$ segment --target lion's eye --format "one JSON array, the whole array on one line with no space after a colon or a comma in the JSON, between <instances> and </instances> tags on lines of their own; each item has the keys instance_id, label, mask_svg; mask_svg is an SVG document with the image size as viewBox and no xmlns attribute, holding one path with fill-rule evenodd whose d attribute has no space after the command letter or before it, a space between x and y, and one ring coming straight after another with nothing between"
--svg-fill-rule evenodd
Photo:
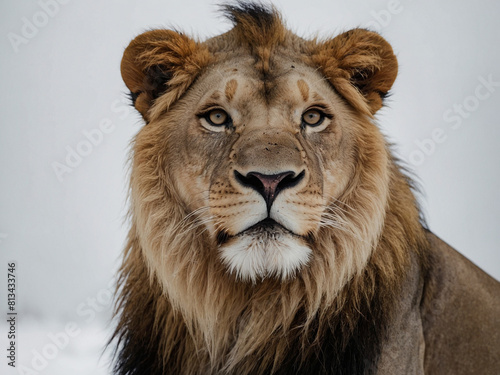
<instances>
[{"instance_id":1,"label":"lion's eye","mask_svg":"<svg viewBox=\"0 0 500 375\"><path fill-rule=\"evenodd\" d=\"M205 116L205 118L210 125L215 126L221 126L226 125L229 121L229 115L224 111L220 109L215 109L208 112Z\"/></svg>"},{"instance_id":2,"label":"lion's eye","mask_svg":"<svg viewBox=\"0 0 500 375\"><path fill-rule=\"evenodd\" d=\"M227 130L227 129L231 129L233 125L232 120L228 113L222 109L218 108L213 108L203 111L197 115L200 119L201 125L206 129L212 132L223 132Z\"/></svg>"},{"instance_id":3,"label":"lion's eye","mask_svg":"<svg viewBox=\"0 0 500 375\"><path fill-rule=\"evenodd\" d=\"M303 125L312 126L312 127L320 125L324 120L325 116L324 113L316 109L310 109L303 113L302 118Z\"/></svg>"}]
</instances>

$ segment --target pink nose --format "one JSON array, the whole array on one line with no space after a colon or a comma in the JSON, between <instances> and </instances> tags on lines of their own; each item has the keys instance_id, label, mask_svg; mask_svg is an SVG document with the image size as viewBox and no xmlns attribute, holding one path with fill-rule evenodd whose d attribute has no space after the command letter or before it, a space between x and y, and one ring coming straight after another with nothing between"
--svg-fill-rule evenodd
<instances>
[{"instance_id":1,"label":"pink nose","mask_svg":"<svg viewBox=\"0 0 500 375\"><path fill-rule=\"evenodd\" d=\"M244 176L236 170L235 173L235 178L243 185L252 188L262 195L267 205L267 210L269 211L277 195L283 190L297 185L302 179L305 173L303 171L297 175L292 171L288 171L277 174L268 175L257 172L249 172Z\"/></svg>"}]
</instances>

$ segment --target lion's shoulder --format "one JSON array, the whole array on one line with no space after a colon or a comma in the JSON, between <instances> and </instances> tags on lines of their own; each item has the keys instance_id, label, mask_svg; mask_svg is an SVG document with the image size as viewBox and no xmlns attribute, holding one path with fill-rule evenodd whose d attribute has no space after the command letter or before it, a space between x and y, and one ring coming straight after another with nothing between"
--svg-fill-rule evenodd
<instances>
[{"instance_id":1,"label":"lion's shoulder","mask_svg":"<svg viewBox=\"0 0 500 375\"><path fill-rule=\"evenodd\" d=\"M426 343L425 358L426 370L430 373L449 374L472 374L479 368L483 369L482 374L498 374L500 359L500 283L470 261L435 235L428 232L429 247L427 257L427 271L424 275L424 291L421 303L421 309L423 328Z\"/></svg>"}]
</instances>

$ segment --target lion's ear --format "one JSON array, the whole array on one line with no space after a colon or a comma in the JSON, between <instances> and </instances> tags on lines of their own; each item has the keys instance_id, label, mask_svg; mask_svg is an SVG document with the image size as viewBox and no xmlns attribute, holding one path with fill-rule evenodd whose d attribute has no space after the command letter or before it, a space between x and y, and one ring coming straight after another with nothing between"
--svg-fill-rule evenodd
<instances>
[{"instance_id":1,"label":"lion's ear","mask_svg":"<svg viewBox=\"0 0 500 375\"><path fill-rule=\"evenodd\" d=\"M179 98L188 88L202 69L210 63L210 54L204 46L179 33L169 30L151 30L136 37L125 50L121 63L121 72L123 80L130 91L132 100L135 107L148 122L148 112L155 99L164 94L169 93L169 105Z\"/></svg>"},{"instance_id":2,"label":"lion's ear","mask_svg":"<svg viewBox=\"0 0 500 375\"><path fill-rule=\"evenodd\" d=\"M353 29L323 43L315 44L311 52L312 63L320 68L325 76L346 100L358 110L371 116L382 107L384 98L392 86L397 76L398 66L397 60L389 43L377 33L362 29Z\"/></svg>"}]
</instances>

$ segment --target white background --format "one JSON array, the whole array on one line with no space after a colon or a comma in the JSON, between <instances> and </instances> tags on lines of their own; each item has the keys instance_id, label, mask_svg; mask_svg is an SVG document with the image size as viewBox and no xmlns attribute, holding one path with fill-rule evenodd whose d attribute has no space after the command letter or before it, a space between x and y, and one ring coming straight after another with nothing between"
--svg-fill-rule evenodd
<instances>
[{"instance_id":1,"label":"white background","mask_svg":"<svg viewBox=\"0 0 500 375\"><path fill-rule=\"evenodd\" d=\"M39 1L3 0L0 4L0 96L1 116L0 139L0 309L6 312L6 285L7 261L17 261L18 297L18 365L31 369L40 374L107 374L109 353L99 357L110 331L110 286L118 265L127 230L125 222L128 142L142 125L139 115L124 104L126 89L121 80L119 66L123 50L133 37L149 28L173 26L201 39L226 31L231 25L217 14L214 2L195 0L172 1L152 0L69 1L44 11ZM330 36L354 27L368 27L381 33L393 46L400 62L400 72L386 108L379 112L378 121L382 130L394 144L396 153L408 163L418 177L425 193L421 200L430 228L437 234L496 278L500 278L500 227L499 125L500 86L477 89L482 79L500 82L500 3L496 1L425 0L345 1L320 0L294 1L275 1L289 27L302 36ZM96 130L104 121L112 130L59 181L53 168L54 163L65 164L69 148L75 150L85 138L84 132ZM442 117L456 105L466 105L459 129ZM432 137L441 132L440 141L425 155L416 144ZM5 318L1 317L1 353L7 345ZM62 333L69 322L76 328L74 336L65 341ZM49 333L58 335L60 348L55 351ZM11 41L14 34L26 40L17 46ZM1 373L8 367L3 353L0 360ZM26 30L26 22L35 23L36 30ZM477 92L482 99L473 99Z\"/></svg>"}]
</instances>

